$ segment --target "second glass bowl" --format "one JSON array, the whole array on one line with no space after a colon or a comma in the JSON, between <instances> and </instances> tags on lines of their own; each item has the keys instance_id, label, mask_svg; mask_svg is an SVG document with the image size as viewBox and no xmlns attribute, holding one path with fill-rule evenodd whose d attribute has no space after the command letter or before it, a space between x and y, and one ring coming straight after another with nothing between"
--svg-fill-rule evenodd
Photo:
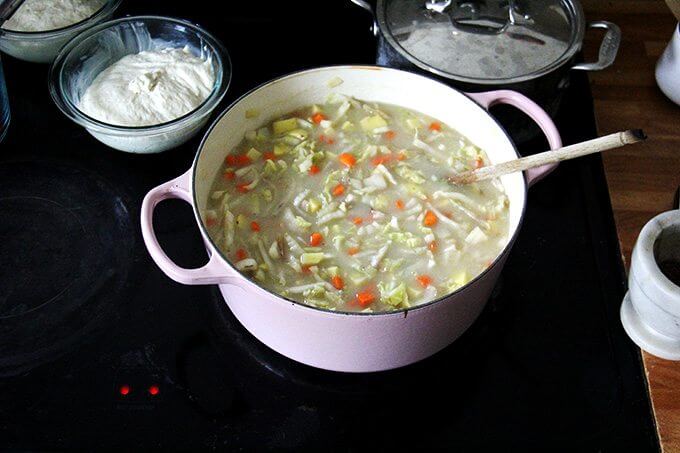
<instances>
[{"instance_id":1,"label":"second glass bowl","mask_svg":"<svg viewBox=\"0 0 680 453\"><path fill-rule=\"evenodd\" d=\"M4 29L0 29L0 50L16 58L30 62L47 63L52 62L63 45L79 33L94 25L110 18L123 0L107 0L101 8L93 15L81 21L63 28L41 31L19 31Z\"/></svg>"}]
</instances>

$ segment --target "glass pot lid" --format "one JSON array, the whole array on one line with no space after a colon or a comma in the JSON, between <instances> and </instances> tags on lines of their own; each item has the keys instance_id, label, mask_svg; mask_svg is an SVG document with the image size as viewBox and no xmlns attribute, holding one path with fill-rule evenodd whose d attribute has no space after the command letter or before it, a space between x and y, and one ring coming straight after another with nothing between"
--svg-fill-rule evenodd
<instances>
[{"instance_id":1,"label":"glass pot lid","mask_svg":"<svg viewBox=\"0 0 680 453\"><path fill-rule=\"evenodd\" d=\"M404 57L421 68L442 76L471 83L492 84L519 82L537 77L553 70L569 60L580 48L584 32L584 16L580 4L575 0L379 0L377 6L377 20L382 34Z\"/></svg>"}]
</instances>

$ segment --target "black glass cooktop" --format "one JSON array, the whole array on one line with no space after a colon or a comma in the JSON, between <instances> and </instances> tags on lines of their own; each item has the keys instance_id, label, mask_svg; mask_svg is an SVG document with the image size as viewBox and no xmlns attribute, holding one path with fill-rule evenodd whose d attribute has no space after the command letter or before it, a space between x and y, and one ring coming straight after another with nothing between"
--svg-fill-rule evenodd
<instances>
[{"instance_id":1,"label":"black glass cooktop","mask_svg":"<svg viewBox=\"0 0 680 453\"><path fill-rule=\"evenodd\" d=\"M458 342L429 359L403 369L375 374L349 375L322 371L293 362L266 348L241 327L228 310L215 287L186 287L170 280L152 263L140 239L139 212L142 197L150 188L180 174L190 166L199 138L177 149L153 156L123 154L105 147L60 114L50 100L46 87L47 67L3 57L13 116L7 139L0 147L0 448L21 450L106 449L319 449L360 450L418 446L465 450L655 451L659 448L638 349L626 338L617 314L626 284L600 157L566 163L530 191L526 221L491 301L477 323ZM157 14L181 17L200 23L222 40L230 51L234 67L233 82L224 105L256 85L278 75L319 64L373 63L376 51L366 14L348 2L239 2L218 13L210 1L160 1L126 1L118 14ZM184 266L199 266L206 258L189 206L168 200L156 210L158 237L170 255ZM557 122L566 144L590 138L596 134L587 79L577 72Z\"/></svg>"}]
</instances>

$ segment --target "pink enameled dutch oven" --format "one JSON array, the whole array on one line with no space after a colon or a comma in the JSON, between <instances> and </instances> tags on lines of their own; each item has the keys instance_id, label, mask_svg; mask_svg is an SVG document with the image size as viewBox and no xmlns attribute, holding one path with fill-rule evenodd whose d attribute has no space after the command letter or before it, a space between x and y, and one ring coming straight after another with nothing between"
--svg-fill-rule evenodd
<instances>
[{"instance_id":1,"label":"pink enameled dutch oven","mask_svg":"<svg viewBox=\"0 0 680 453\"><path fill-rule=\"evenodd\" d=\"M143 237L150 254L162 271L177 282L193 285L217 284L227 304L239 321L262 342L287 357L318 368L349 372L371 372L404 366L430 356L453 342L473 323L484 307L518 233L525 209L527 188L547 174L554 167L542 167L532 171L504 176L502 182L510 201L509 243L488 269L463 287L430 303L393 312L377 313L348 313L309 307L269 292L236 270L217 248L207 233L204 214L211 186L228 152L241 141L246 131L255 129L275 118L307 105L323 103L332 91L364 100L399 105L434 117L462 133L473 143L485 150L493 164L519 157L515 146L487 110L492 105L502 103L513 105L524 112L540 126L553 149L561 146L559 133L547 114L523 95L510 91L465 94L429 78L398 70L372 66L338 66L307 70L282 77L260 86L233 103L213 124L202 141L191 168L184 174L151 190L143 201L141 219ZM160 247L153 230L152 219L154 208L161 200L177 197L191 204L205 242L209 257L207 265L194 269L184 269L172 262ZM252 109L262 112L258 118L246 118L245 112ZM331 80L343 83L332 87Z\"/></svg>"}]
</instances>

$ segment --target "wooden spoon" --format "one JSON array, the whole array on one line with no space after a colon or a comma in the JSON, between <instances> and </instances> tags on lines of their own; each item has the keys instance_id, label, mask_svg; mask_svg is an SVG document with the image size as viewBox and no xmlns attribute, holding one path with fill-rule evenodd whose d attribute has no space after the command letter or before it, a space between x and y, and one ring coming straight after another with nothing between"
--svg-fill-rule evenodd
<instances>
[{"instance_id":1,"label":"wooden spoon","mask_svg":"<svg viewBox=\"0 0 680 453\"><path fill-rule=\"evenodd\" d=\"M641 129L635 129L612 134L553 150L473 170L450 176L448 181L453 184L467 184L483 180L497 178L508 174L533 168L607 150L642 141L647 138Z\"/></svg>"}]
</instances>

